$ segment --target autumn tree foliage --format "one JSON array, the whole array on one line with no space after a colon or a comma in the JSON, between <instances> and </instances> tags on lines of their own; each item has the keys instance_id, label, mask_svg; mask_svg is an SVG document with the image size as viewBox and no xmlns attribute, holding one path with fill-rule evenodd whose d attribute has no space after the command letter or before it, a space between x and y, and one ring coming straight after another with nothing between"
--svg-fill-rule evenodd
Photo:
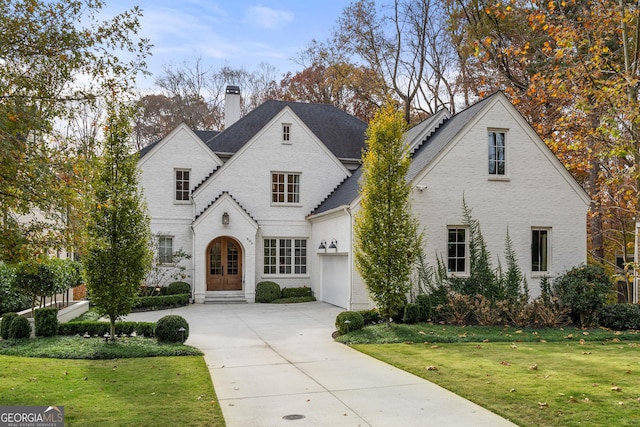
<instances>
[{"instance_id":1,"label":"autumn tree foliage","mask_svg":"<svg viewBox=\"0 0 640 427\"><path fill-rule=\"evenodd\" d=\"M638 62L640 58L638 41L640 12L637 3L606 0L595 2L583 0L536 2L521 1L497 2L455 0L447 3L454 23L452 27L465 76L471 84L466 87L478 95L497 89L505 90L515 104L594 200L589 217L590 255L599 262L613 262L613 254L628 254L634 221L639 209L638 193L640 189L639 160L639 87Z\"/></svg>"},{"instance_id":2,"label":"autumn tree foliage","mask_svg":"<svg viewBox=\"0 0 640 427\"><path fill-rule=\"evenodd\" d=\"M98 15L105 4L101 1L69 0L9 0L0 3L0 159L0 259L15 262L43 254L48 248L60 249L77 243L78 213L83 203L84 172L90 173L91 167L85 162L91 159L92 144L69 136L66 130L83 118L87 108L93 108L116 86L121 92L130 89L136 74L144 70L149 44L147 40L136 38L141 10L134 8L103 21ZM120 59L123 53L129 60Z\"/></svg>"},{"instance_id":3,"label":"autumn tree foliage","mask_svg":"<svg viewBox=\"0 0 640 427\"><path fill-rule=\"evenodd\" d=\"M410 163L409 149L403 137L406 127L402 113L396 110L390 103L376 113L367 130L367 148L363 156L360 210L355 215L355 261L357 269L380 313L387 321L403 307L406 296L410 288L410 275L415 261L421 249L422 236L419 232L417 219L413 216L410 205L410 183L405 179Z\"/></svg>"}]
</instances>

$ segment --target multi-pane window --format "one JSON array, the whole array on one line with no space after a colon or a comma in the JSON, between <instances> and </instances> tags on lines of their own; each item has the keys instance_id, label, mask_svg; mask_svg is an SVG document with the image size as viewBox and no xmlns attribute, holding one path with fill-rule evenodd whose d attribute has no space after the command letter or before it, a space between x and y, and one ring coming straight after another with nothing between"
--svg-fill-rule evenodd
<instances>
[{"instance_id":1,"label":"multi-pane window","mask_svg":"<svg viewBox=\"0 0 640 427\"><path fill-rule=\"evenodd\" d=\"M506 132L490 131L488 135L489 140L488 143L488 171L490 175L506 175Z\"/></svg>"},{"instance_id":2,"label":"multi-pane window","mask_svg":"<svg viewBox=\"0 0 640 427\"><path fill-rule=\"evenodd\" d=\"M175 169L175 201L188 201L189 199L190 172L189 170Z\"/></svg>"},{"instance_id":3,"label":"multi-pane window","mask_svg":"<svg viewBox=\"0 0 640 427\"><path fill-rule=\"evenodd\" d=\"M276 274L277 270L277 239L264 239L264 274Z\"/></svg>"},{"instance_id":4,"label":"multi-pane window","mask_svg":"<svg viewBox=\"0 0 640 427\"><path fill-rule=\"evenodd\" d=\"M169 236L158 236L158 264L173 264L173 238Z\"/></svg>"},{"instance_id":5,"label":"multi-pane window","mask_svg":"<svg viewBox=\"0 0 640 427\"><path fill-rule=\"evenodd\" d=\"M272 203L299 203L300 197L300 173L272 173Z\"/></svg>"},{"instance_id":6,"label":"multi-pane window","mask_svg":"<svg viewBox=\"0 0 640 427\"><path fill-rule=\"evenodd\" d=\"M289 142L291 138L291 125L289 124L283 123L282 126L282 138L283 142Z\"/></svg>"},{"instance_id":7,"label":"multi-pane window","mask_svg":"<svg viewBox=\"0 0 640 427\"><path fill-rule=\"evenodd\" d=\"M264 274L307 274L307 243L306 239L264 239Z\"/></svg>"},{"instance_id":8,"label":"multi-pane window","mask_svg":"<svg viewBox=\"0 0 640 427\"><path fill-rule=\"evenodd\" d=\"M447 265L447 269L449 273L466 273L467 269L467 242L466 238L467 234L467 229L462 227L449 227L448 230Z\"/></svg>"},{"instance_id":9,"label":"multi-pane window","mask_svg":"<svg viewBox=\"0 0 640 427\"><path fill-rule=\"evenodd\" d=\"M531 247L532 265L532 272L548 272L549 252L549 229L532 229L532 243Z\"/></svg>"}]
</instances>

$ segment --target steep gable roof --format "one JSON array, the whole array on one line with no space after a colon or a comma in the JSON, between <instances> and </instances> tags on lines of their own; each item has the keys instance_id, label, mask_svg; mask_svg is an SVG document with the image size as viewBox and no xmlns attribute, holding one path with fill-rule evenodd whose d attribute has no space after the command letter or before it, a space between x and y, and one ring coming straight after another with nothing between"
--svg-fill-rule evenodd
<instances>
[{"instance_id":1,"label":"steep gable roof","mask_svg":"<svg viewBox=\"0 0 640 427\"><path fill-rule=\"evenodd\" d=\"M192 132L196 135L205 143L209 140L221 132L217 131L208 131L196 130ZM164 138L156 141L142 148L139 152L139 157L142 158L160 143Z\"/></svg>"},{"instance_id":2,"label":"steep gable roof","mask_svg":"<svg viewBox=\"0 0 640 427\"><path fill-rule=\"evenodd\" d=\"M285 107L289 107L330 151L339 159L361 159L361 153L365 146L364 137L367 124L331 105L279 101L269 100L262 104L219 134L206 141L210 149L217 153L235 153L239 150Z\"/></svg>"},{"instance_id":3,"label":"steep gable roof","mask_svg":"<svg viewBox=\"0 0 640 427\"><path fill-rule=\"evenodd\" d=\"M413 180L437 155L478 113L497 94L493 94L483 99L454 116L450 116L448 112L444 113L439 112L408 131L406 135L408 144L414 149L412 160L407 176L408 181ZM323 213L342 206L351 204L359 195L359 183L362 178L362 171L360 167L353 175L346 180L312 212L313 215ZM416 141L409 139L419 137L428 128L428 133L425 140Z\"/></svg>"}]
</instances>

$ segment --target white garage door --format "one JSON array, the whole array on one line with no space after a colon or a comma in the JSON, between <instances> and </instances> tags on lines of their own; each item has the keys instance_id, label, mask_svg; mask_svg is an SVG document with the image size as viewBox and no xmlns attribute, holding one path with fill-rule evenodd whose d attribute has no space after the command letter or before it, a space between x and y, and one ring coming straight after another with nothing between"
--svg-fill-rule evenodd
<instances>
[{"instance_id":1,"label":"white garage door","mask_svg":"<svg viewBox=\"0 0 640 427\"><path fill-rule=\"evenodd\" d=\"M321 256L322 270L322 300L340 307L347 308L349 297L349 277L348 258L346 255L326 256Z\"/></svg>"}]
</instances>

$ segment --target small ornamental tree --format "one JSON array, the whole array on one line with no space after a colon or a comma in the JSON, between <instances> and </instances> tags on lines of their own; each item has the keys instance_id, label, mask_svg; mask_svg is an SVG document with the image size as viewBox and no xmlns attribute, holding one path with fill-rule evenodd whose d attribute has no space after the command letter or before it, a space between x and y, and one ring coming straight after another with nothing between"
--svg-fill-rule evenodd
<instances>
[{"instance_id":1,"label":"small ornamental tree","mask_svg":"<svg viewBox=\"0 0 640 427\"><path fill-rule=\"evenodd\" d=\"M410 289L410 275L415 261L421 249L422 235L418 233L418 223L412 214L410 206L410 195L411 187L406 177L410 162L409 150L404 140L406 125L401 114L389 104L377 113L367 129L367 149L363 156L363 179L360 190L361 196L361 209L355 216L355 260L357 269L363 280L382 317L386 319L388 327L392 318L404 306L406 295Z\"/></svg>"},{"instance_id":2,"label":"small ornamental tree","mask_svg":"<svg viewBox=\"0 0 640 427\"><path fill-rule=\"evenodd\" d=\"M100 315L107 316L111 324L110 333L112 341L115 336L115 323L117 319L129 313L135 302L138 290L150 268L152 258L149 219L137 182L137 157L131 154L131 146L129 142L131 112L125 107L117 108L110 106L103 157L100 163L100 170L94 186L96 205L91 211L87 229L88 235L87 253L83 259L86 282L91 301Z\"/></svg>"}]
</instances>

